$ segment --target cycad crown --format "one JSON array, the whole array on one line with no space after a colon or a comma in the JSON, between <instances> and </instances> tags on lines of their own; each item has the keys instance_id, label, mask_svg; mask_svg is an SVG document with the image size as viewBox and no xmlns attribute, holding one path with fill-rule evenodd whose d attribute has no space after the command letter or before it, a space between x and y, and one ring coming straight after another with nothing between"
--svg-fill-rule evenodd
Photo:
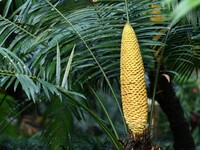
<instances>
[{"instance_id":1,"label":"cycad crown","mask_svg":"<svg viewBox=\"0 0 200 150\"><path fill-rule=\"evenodd\" d=\"M131 130L134 136L138 135L142 135L142 134L146 128L147 122L147 96L145 80L143 63L139 46L137 38L133 29L129 23L126 23L124 28L123 30L121 47L120 70L121 89L122 101L122 105L125 119L128 126Z\"/></svg>"}]
</instances>

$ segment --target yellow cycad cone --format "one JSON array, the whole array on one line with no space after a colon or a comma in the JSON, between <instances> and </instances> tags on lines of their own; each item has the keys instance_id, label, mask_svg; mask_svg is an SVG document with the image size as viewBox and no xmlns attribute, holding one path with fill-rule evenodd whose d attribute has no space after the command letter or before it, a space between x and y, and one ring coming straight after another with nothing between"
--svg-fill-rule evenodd
<instances>
[{"instance_id":1,"label":"yellow cycad cone","mask_svg":"<svg viewBox=\"0 0 200 150\"><path fill-rule=\"evenodd\" d=\"M131 130L134 136L138 135L142 135L142 134L146 128L147 122L147 112L148 114L147 105L147 96L144 71L143 63L139 46L137 38L133 29L129 23L126 23L124 28L123 30L121 47L120 70L121 89L122 103L123 110L125 119L128 126Z\"/></svg>"}]
</instances>

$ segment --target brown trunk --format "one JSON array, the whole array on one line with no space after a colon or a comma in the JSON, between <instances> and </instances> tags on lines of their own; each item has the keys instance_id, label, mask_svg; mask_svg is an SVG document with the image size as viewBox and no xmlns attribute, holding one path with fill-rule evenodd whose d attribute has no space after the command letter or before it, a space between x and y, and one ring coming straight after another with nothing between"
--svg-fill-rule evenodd
<instances>
[{"instance_id":1,"label":"brown trunk","mask_svg":"<svg viewBox=\"0 0 200 150\"><path fill-rule=\"evenodd\" d=\"M189 128L189 124L184 116L184 113L181 105L179 100L176 96L174 92L173 85L169 82L165 76L161 75L159 75L157 90L156 99L159 104L161 108L168 118L170 124L171 130L173 134L174 142L174 149L177 150L194 150L195 148L194 140L193 139ZM153 90L154 77L152 73L150 76L151 84L150 88L152 92Z\"/></svg>"}]
</instances>

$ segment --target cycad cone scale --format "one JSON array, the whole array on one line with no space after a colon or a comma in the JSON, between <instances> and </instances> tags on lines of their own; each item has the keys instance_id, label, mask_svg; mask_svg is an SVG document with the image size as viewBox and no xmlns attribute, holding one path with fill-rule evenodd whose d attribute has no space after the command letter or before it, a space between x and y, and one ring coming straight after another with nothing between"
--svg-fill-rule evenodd
<instances>
[{"instance_id":1,"label":"cycad cone scale","mask_svg":"<svg viewBox=\"0 0 200 150\"><path fill-rule=\"evenodd\" d=\"M137 38L133 29L129 23L126 23L122 34L121 52L120 61L120 71L121 89L122 103L123 111L126 122L128 125L129 129L131 129L133 136L140 135L144 134L143 133L146 128L147 122L147 96L145 80L144 72L144 68L142 59Z\"/></svg>"}]
</instances>

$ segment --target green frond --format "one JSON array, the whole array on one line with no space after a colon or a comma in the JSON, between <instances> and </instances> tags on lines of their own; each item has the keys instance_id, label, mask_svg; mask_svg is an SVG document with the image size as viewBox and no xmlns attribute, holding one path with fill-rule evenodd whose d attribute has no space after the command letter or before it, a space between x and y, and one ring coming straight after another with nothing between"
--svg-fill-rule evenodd
<instances>
[{"instance_id":1,"label":"green frond","mask_svg":"<svg viewBox=\"0 0 200 150\"><path fill-rule=\"evenodd\" d=\"M181 82L187 81L195 70L199 70L199 64L198 66L200 54L199 52L199 48L194 45L197 45L198 40L194 40L192 37L196 35L198 30L200 29L190 25L182 25L172 28L166 43L166 45L163 51L163 61L166 70L170 70L176 72L178 75L175 76L176 81Z\"/></svg>"},{"instance_id":2,"label":"green frond","mask_svg":"<svg viewBox=\"0 0 200 150\"><path fill-rule=\"evenodd\" d=\"M61 102L57 100L53 100L48 108L48 109L46 112L45 118L46 122L47 122L46 127L42 134L44 138L43 137L47 149L62 149L63 146L66 149L72 149L71 146L72 146L71 143L70 143L73 137L71 137L71 135L73 132L73 120L72 113L74 113L74 110L72 110L67 102L68 101Z\"/></svg>"}]
</instances>

